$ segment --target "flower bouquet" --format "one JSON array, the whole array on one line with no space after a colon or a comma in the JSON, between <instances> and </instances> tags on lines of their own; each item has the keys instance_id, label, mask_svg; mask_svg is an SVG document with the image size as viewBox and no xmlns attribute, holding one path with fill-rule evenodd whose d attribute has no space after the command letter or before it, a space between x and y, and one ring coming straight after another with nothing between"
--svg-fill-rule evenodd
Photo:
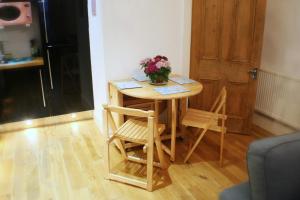
<instances>
[{"instance_id":1,"label":"flower bouquet","mask_svg":"<svg viewBox=\"0 0 300 200\"><path fill-rule=\"evenodd\" d=\"M147 77L149 77L151 82L149 83L156 85L162 85L167 84L171 70L170 64L167 57L158 55L158 56L155 57L151 59L152 58L147 58L141 61L140 65L141 67L144 71Z\"/></svg>"}]
</instances>

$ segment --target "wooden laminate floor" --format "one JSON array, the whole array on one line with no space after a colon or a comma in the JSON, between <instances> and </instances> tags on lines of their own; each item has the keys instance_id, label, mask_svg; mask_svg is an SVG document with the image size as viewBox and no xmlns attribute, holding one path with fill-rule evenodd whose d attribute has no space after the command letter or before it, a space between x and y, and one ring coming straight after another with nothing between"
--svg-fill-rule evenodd
<instances>
[{"instance_id":1,"label":"wooden laminate floor","mask_svg":"<svg viewBox=\"0 0 300 200\"><path fill-rule=\"evenodd\" d=\"M85 121L8 133L0 134L0 199L33 200L37 199L48 200L57 199L61 200L92 199L130 200L141 199L169 200L184 199L216 200L220 191L227 187L247 180L245 157L248 144L258 137L228 134L225 149L225 168L220 168L218 164L218 135L213 133L209 134L200 145L192 156L189 164L183 164L183 159L186 153L186 143L179 139L177 143L177 160L169 168L167 172L156 169L155 176L158 182L157 189L151 193L144 190L123 184L105 180L103 170L104 165L102 152L103 146L103 138L97 129L93 120ZM114 165L118 168L139 176L144 175L145 167L137 164L125 163L120 160L120 156L117 149L113 148L112 156Z\"/></svg>"}]
</instances>

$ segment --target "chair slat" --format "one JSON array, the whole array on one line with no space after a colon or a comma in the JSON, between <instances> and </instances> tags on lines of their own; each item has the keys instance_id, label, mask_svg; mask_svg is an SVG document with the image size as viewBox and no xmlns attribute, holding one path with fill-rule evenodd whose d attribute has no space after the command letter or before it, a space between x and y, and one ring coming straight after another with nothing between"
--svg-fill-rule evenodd
<instances>
[{"instance_id":1,"label":"chair slat","mask_svg":"<svg viewBox=\"0 0 300 200\"><path fill-rule=\"evenodd\" d=\"M149 133L147 122L145 122L133 119L128 119L116 132L115 137L117 137L123 140L133 142L142 143L146 143L148 139L148 131ZM158 129L159 135L165 128L165 126L161 124L158 125Z\"/></svg>"},{"instance_id":2,"label":"chair slat","mask_svg":"<svg viewBox=\"0 0 300 200\"><path fill-rule=\"evenodd\" d=\"M211 117L215 119L225 119L226 121L227 117L228 116L221 114L217 113L217 115L215 115L215 113L202 110L199 110L190 108L186 111L190 111L189 112L194 114L195 115L209 117Z\"/></svg>"},{"instance_id":3,"label":"chair slat","mask_svg":"<svg viewBox=\"0 0 300 200\"><path fill-rule=\"evenodd\" d=\"M142 121L135 120L134 122L135 126L134 124L135 128L131 130L133 131L130 133L129 133L132 138L142 139L145 131L147 131L147 128L146 123L140 122Z\"/></svg>"},{"instance_id":4,"label":"chair slat","mask_svg":"<svg viewBox=\"0 0 300 200\"><path fill-rule=\"evenodd\" d=\"M154 111L145 111L137 109L130 108L126 108L117 106L107 105L103 105L103 108L109 111L109 112L113 112L124 115L139 117L149 117L154 116Z\"/></svg>"}]
</instances>

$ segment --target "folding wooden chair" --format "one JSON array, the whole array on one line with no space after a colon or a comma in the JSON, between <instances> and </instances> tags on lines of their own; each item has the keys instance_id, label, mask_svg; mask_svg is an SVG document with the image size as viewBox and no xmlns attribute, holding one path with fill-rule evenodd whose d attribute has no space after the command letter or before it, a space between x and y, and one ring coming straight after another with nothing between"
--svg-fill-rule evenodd
<instances>
[{"instance_id":1,"label":"folding wooden chair","mask_svg":"<svg viewBox=\"0 0 300 200\"><path fill-rule=\"evenodd\" d=\"M223 157L224 137L226 132L225 121L227 118L226 114L225 116L226 108L226 100L227 94L226 89L224 86L209 112L207 111L193 109L189 108L184 116L182 121L182 125L186 127L191 127L198 128L197 133L200 133L201 129L202 131L198 138L190 150L185 158L184 162L186 163L196 148L207 132L209 130L222 133L221 134L220 145L220 164L222 167L223 161Z\"/></svg>"},{"instance_id":2,"label":"folding wooden chair","mask_svg":"<svg viewBox=\"0 0 300 200\"><path fill-rule=\"evenodd\" d=\"M106 169L107 170L106 174L108 179L133 185L146 189L149 191L153 191L153 166L160 167L164 169L167 167L165 162L163 150L162 149L160 135L165 129L165 125L161 124L156 124L155 122L154 111L145 111L136 109L119 107L114 106L104 105L104 109L103 113L104 119L104 131L106 135L105 155ZM125 160L131 161L147 165L147 181L142 181L138 180L131 177L127 177L112 173L110 166L110 159L109 146L111 142L115 142L120 150L122 155ZM125 141L144 145L143 151L147 154L147 160L129 155L128 156L123 145ZM118 129L115 123L113 118L112 113L136 117L128 120L122 125ZM154 142L158 153L159 163L153 161ZM110 133L110 127L112 130L112 136ZM143 118L148 120L139 120Z\"/></svg>"}]
</instances>

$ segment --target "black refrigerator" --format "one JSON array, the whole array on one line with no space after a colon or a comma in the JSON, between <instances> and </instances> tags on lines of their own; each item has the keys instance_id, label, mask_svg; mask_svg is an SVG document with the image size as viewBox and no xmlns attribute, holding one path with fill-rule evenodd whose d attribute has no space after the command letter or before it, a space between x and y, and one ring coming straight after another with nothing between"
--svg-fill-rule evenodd
<instances>
[{"instance_id":1,"label":"black refrigerator","mask_svg":"<svg viewBox=\"0 0 300 200\"><path fill-rule=\"evenodd\" d=\"M92 81L91 65L90 60L89 32L88 17L88 11L87 0L38 0L40 15L40 23L43 47L43 54L46 65L43 72L43 76L45 81L46 99L46 103L49 111L52 116L94 109Z\"/></svg>"}]
</instances>

